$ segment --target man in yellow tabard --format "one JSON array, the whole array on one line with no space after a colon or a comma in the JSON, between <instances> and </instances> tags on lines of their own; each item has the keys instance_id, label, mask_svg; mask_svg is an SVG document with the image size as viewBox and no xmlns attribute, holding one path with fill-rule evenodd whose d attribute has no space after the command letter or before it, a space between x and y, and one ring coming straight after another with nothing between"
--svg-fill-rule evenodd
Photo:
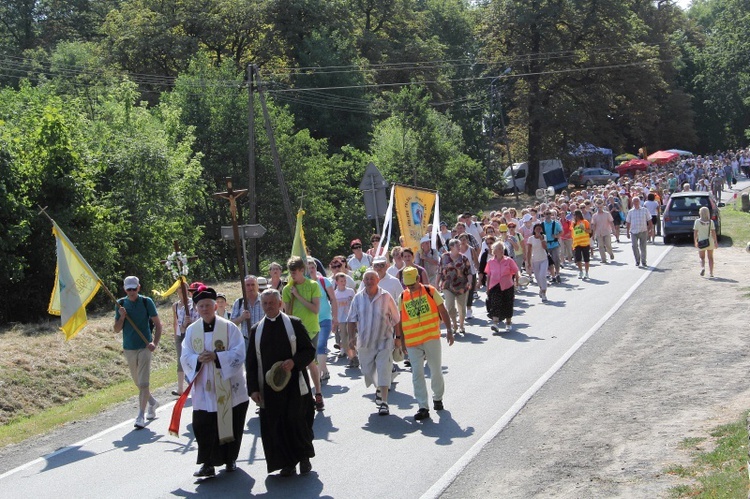
<instances>
[{"instance_id":1,"label":"man in yellow tabard","mask_svg":"<svg viewBox=\"0 0 750 499\"><path fill-rule=\"evenodd\" d=\"M440 321L447 325L447 339L449 346L455 342L449 317L441 296L433 286L420 284L417 269L413 267L406 267L403 271L403 282L406 288L400 296L398 307L402 321L396 325L396 339L402 339L401 343L408 353L411 363L413 386L419 409L415 416L415 420L429 419L428 397L424 371L424 362L426 358L431 373L431 387L433 394L433 410L443 410L444 379L442 373L440 334Z\"/></svg>"}]
</instances>

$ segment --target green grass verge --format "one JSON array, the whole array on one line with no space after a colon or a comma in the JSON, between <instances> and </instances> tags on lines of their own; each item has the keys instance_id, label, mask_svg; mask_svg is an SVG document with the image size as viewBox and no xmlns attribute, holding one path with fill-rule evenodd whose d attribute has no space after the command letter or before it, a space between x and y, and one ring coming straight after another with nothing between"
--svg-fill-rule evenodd
<instances>
[{"instance_id":1,"label":"green grass verge","mask_svg":"<svg viewBox=\"0 0 750 499\"><path fill-rule=\"evenodd\" d=\"M742 211L739 199L734 203L728 204L721 209L722 233L722 245L729 243L734 247L744 248L747 243L750 242L750 214Z\"/></svg>"},{"instance_id":2,"label":"green grass verge","mask_svg":"<svg viewBox=\"0 0 750 499\"><path fill-rule=\"evenodd\" d=\"M60 406L54 407L29 417L20 418L0 427L0 447L20 442L28 438L46 433L68 422L82 420L95 415L115 404L123 402L136 395L137 391L131 379L100 390L95 390L80 398ZM151 372L151 386L156 389L175 382L176 361Z\"/></svg>"},{"instance_id":3,"label":"green grass verge","mask_svg":"<svg viewBox=\"0 0 750 499\"><path fill-rule=\"evenodd\" d=\"M670 497L679 498L689 497L712 498L747 498L750 485L747 467L747 451L748 435L746 426L747 418L747 412L738 421L715 428L711 433L715 446L712 450L703 452L696 451L692 455L692 464L687 466L676 465L665 470L664 472L695 481L690 485L682 484L670 489ZM681 448L692 448L702 440L690 438L683 440Z\"/></svg>"}]
</instances>

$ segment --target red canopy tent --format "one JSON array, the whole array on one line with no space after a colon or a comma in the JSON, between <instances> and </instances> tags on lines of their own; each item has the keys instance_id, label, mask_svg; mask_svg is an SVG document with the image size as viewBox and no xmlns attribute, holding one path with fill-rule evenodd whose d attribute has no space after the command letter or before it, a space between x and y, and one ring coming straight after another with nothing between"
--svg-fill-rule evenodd
<instances>
[{"instance_id":1,"label":"red canopy tent","mask_svg":"<svg viewBox=\"0 0 750 499\"><path fill-rule=\"evenodd\" d=\"M665 164L680 158L680 156L678 153L665 151L658 151L648 156L648 160L655 163L660 164Z\"/></svg>"},{"instance_id":2,"label":"red canopy tent","mask_svg":"<svg viewBox=\"0 0 750 499\"><path fill-rule=\"evenodd\" d=\"M629 174L633 173L637 171L645 171L653 164L649 161L638 159L633 159L622 163L614 169L621 175Z\"/></svg>"}]
</instances>

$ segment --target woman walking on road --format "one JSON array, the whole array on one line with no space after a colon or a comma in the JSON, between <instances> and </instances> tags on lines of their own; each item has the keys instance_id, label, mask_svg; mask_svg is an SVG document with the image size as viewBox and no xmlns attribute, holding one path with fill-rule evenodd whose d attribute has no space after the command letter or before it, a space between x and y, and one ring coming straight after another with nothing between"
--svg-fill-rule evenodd
<instances>
[{"instance_id":1,"label":"woman walking on road","mask_svg":"<svg viewBox=\"0 0 750 499\"><path fill-rule=\"evenodd\" d=\"M718 246L718 242L714 222L710 217L710 212L708 207L704 206L699 209L700 218L695 221L693 229L694 241L694 245L699 251L699 255L701 263L700 276L705 275L705 260L707 255L709 266L709 274L712 279L714 276L713 272L714 264L713 252Z\"/></svg>"},{"instance_id":2,"label":"woman walking on road","mask_svg":"<svg viewBox=\"0 0 750 499\"><path fill-rule=\"evenodd\" d=\"M547 277L548 267L547 246L542 223L536 223L533 228L533 234L529 239L531 268L535 279L540 289L539 294L542 302L547 302L546 292L547 288Z\"/></svg>"},{"instance_id":3,"label":"woman walking on road","mask_svg":"<svg viewBox=\"0 0 750 499\"><path fill-rule=\"evenodd\" d=\"M518 281L518 267L515 261L504 253L505 245L501 240L493 244L491 248L493 258L489 260L484 268L484 272L487 276L487 306L488 316L492 320L491 327L494 333L499 334L498 324L505 319L505 331L509 333L512 329L512 321L515 293L515 286Z\"/></svg>"}]
</instances>

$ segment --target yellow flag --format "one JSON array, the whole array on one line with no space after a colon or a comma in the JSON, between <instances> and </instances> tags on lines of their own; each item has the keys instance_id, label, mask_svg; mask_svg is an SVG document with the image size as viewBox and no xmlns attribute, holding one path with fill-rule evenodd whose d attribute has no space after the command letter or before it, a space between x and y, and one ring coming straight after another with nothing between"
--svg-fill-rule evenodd
<instances>
[{"instance_id":1,"label":"yellow flag","mask_svg":"<svg viewBox=\"0 0 750 499\"><path fill-rule=\"evenodd\" d=\"M170 288L163 292L155 290L152 291L153 295L159 298L165 298L169 296L178 290L184 277L181 276L180 278L176 280Z\"/></svg>"},{"instance_id":2,"label":"yellow flag","mask_svg":"<svg viewBox=\"0 0 750 499\"><path fill-rule=\"evenodd\" d=\"M53 220L53 233L56 238L57 265L56 270L55 283L48 309L48 313L61 316L61 328L65 334L67 341L75 336L87 323L85 307L94 297L101 286L99 278L56 223Z\"/></svg>"},{"instance_id":3,"label":"yellow flag","mask_svg":"<svg viewBox=\"0 0 750 499\"><path fill-rule=\"evenodd\" d=\"M421 238L427 234L427 227L429 224L429 218L435 203L436 192L413 188L400 185L395 185L395 207L402 235L405 240L405 245L416 252L419 248Z\"/></svg>"},{"instance_id":4,"label":"yellow flag","mask_svg":"<svg viewBox=\"0 0 750 499\"><path fill-rule=\"evenodd\" d=\"M305 262L305 274L307 274L307 255L305 238L302 223L302 218L305 213L305 210L300 209L297 214L296 226L291 255L292 257L296 256L302 258L303 262Z\"/></svg>"}]
</instances>

